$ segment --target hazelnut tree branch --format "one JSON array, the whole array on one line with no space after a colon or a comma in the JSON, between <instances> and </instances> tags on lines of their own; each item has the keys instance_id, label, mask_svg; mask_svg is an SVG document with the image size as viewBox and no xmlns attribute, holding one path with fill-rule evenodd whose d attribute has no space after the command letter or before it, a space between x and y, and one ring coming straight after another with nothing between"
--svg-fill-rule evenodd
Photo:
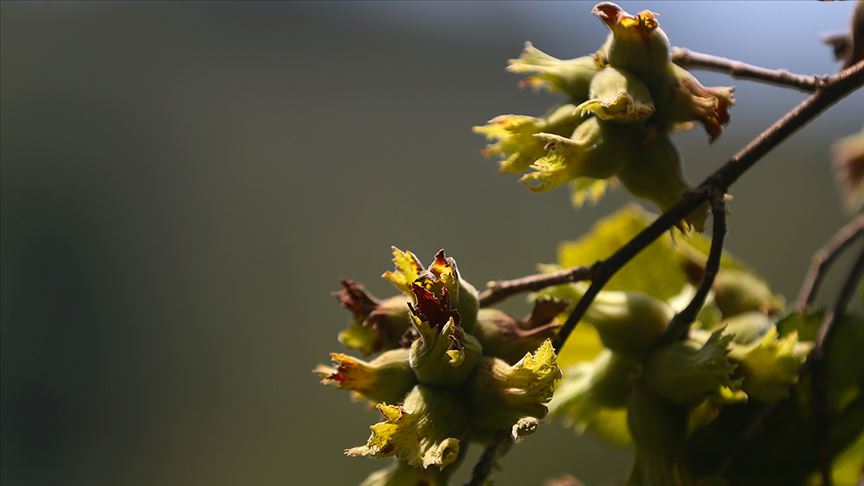
<instances>
[{"instance_id":1,"label":"hazelnut tree branch","mask_svg":"<svg viewBox=\"0 0 864 486\"><path fill-rule=\"evenodd\" d=\"M561 270L556 272L531 275L517 279L488 282L486 289L479 294L479 302L481 307L487 307L518 293L539 290L552 286L573 282L593 279L595 275L596 265L594 266L582 266L571 269Z\"/></svg>"},{"instance_id":2,"label":"hazelnut tree branch","mask_svg":"<svg viewBox=\"0 0 864 486\"><path fill-rule=\"evenodd\" d=\"M641 251L709 198L716 191L726 192L733 183L765 155L796 131L839 100L864 85L864 61L859 63L825 80L823 86L759 135L701 183L696 189L685 194L679 202L661 215L651 224L608 258L597 264L597 277L558 333L553 343L558 350L584 315L600 288L621 268Z\"/></svg>"},{"instance_id":3,"label":"hazelnut tree branch","mask_svg":"<svg viewBox=\"0 0 864 486\"><path fill-rule=\"evenodd\" d=\"M821 86L817 93L808 98L766 130L703 182L695 192L707 186L722 188L724 184L728 187L745 171L787 136L808 122L824 109L861 86L864 71L861 62L835 75L823 79ZM602 272L601 261L589 266L583 266L552 273L531 275L511 280L491 281L480 295L480 306L489 306L521 292L541 290L547 287L572 282L597 279ZM692 210L707 199L707 195L695 195L697 200L686 200L695 196L689 192L682 201L666 213L687 214L687 210ZM654 239L676 223L667 218L663 222L663 228ZM642 237L640 233L634 240ZM681 207L686 202L686 207Z\"/></svg>"},{"instance_id":4,"label":"hazelnut tree branch","mask_svg":"<svg viewBox=\"0 0 864 486\"><path fill-rule=\"evenodd\" d=\"M615 273L661 235L673 227L691 212L707 201L711 200L717 193L724 194L733 183L765 155L796 131L814 119L826 109L864 85L864 60L840 72L821 81L816 88L814 93L765 130L718 169L710 175L694 190L684 194L679 202L660 215L657 219L609 257L591 266L591 285L570 314L553 341L554 350L559 351L582 318L598 293ZM500 434L488 446L481 459L475 466L469 486L478 486L483 484L501 450L509 443L509 435ZM833 324L833 317L826 325L828 332Z\"/></svg>"},{"instance_id":5,"label":"hazelnut tree branch","mask_svg":"<svg viewBox=\"0 0 864 486\"><path fill-rule=\"evenodd\" d=\"M812 93L825 85L832 78L795 74L783 69L769 69L722 57L702 53L683 48L677 47L672 49L672 61L682 67L698 68L725 73L735 78L762 81L780 86L789 87ZM512 280L503 280L490 282L480 296L480 306L489 306L521 292L540 290L547 287L572 282L590 280L595 276L596 270L595 266L584 266L552 273L532 275Z\"/></svg>"},{"instance_id":6,"label":"hazelnut tree branch","mask_svg":"<svg viewBox=\"0 0 864 486\"><path fill-rule=\"evenodd\" d=\"M813 255L809 270L799 292L795 306L796 312L803 312L815 299L824 276L837 257L859 237L864 233L864 214L840 228L828 242Z\"/></svg>"},{"instance_id":7,"label":"hazelnut tree branch","mask_svg":"<svg viewBox=\"0 0 864 486\"><path fill-rule=\"evenodd\" d=\"M820 88L825 81L824 77L795 74L783 69L770 69L752 65L722 57L692 51L684 48L677 47L672 49L672 61L678 66L709 70L728 74L734 78L765 82L779 86L792 88L807 92L813 92Z\"/></svg>"},{"instance_id":8,"label":"hazelnut tree branch","mask_svg":"<svg viewBox=\"0 0 864 486\"><path fill-rule=\"evenodd\" d=\"M509 448L512 444L513 440L510 434L505 428L497 432L494 439L482 454L479 460L472 471L472 475L469 483L465 486L483 486L486 480L491 473L498 456Z\"/></svg>"}]
</instances>

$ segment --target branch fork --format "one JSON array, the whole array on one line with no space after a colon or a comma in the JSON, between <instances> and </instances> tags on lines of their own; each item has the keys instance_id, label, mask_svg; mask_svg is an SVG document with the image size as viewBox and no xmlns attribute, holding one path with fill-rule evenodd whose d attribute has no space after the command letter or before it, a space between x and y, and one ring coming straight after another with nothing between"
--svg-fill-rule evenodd
<instances>
[{"instance_id":1,"label":"branch fork","mask_svg":"<svg viewBox=\"0 0 864 486\"><path fill-rule=\"evenodd\" d=\"M693 299L684 310L675 316L669 326L667 339L676 339L686 335L712 285L719 265L726 228L725 219L726 193L731 185L765 155L796 131L814 119L829 107L864 85L864 60L834 75L827 77L795 75L783 70L772 70L681 49L674 49L673 59L678 65L718 70L740 78L757 80L814 93L765 130L701 183L695 190L685 193L679 202L659 216L656 220L609 257L588 267L580 267L551 274L534 275L514 280L493 282L480 296L481 305L487 306L519 293L580 280L591 280L591 285L568 317L552 343L558 353L599 292L617 271L650 244L704 202L710 202L714 220L711 248L704 277ZM484 483L500 453L512 443L508 431L502 431L487 447L474 469L469 486L479 486ZM848 299L835 303L834 312L827 314L819 332L824 335L822 342L828 337L836 315L844 309ZM847 296L845 290L854 278L856 285L864 268L864 254L861 255L840 296ZM823 479L827 474L823 466ZM816 352L821 347L817 342Z\"/></svg>"}]
</instances>

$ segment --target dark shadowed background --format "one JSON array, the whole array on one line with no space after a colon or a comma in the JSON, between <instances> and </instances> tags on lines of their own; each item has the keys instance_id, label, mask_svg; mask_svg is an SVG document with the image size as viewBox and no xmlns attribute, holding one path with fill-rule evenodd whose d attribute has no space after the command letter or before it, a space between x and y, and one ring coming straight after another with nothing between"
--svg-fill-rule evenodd
<instances>
[{"instance_id":1,"label":"dark shadowed background","mask_svg":"<svg viewBox=\"0 0 864 486\"><path fill-rule=\"evenodd\" d=\"M342 449L363 443L376 416L336 389L320 386L310 369L340 347L334 338L349 317L330 296L340 275L362 280L379 296L392 292L378 276L389 267L389 245L411 248L425 259L442 246L457 259L463 275L477 284L532 272L536 263L553 261L558 241L574 238L629 199L621 191L589 209L572 210L566 190L535 196L478 154L484 142L469 129L500 113L542 113L557 98L520 89L503 67L527 39L554 56L573 57L595 51L607 32L590 14L592 3L143 3L121 2L73 3L2 3L2 144L2 481L4 485L209 485L354 484L386 462L343 457ZM785 143L734 187L728 247L753 265L789 297L794 296L811 254L844 220L829 164L831 141L861 129L864 97L859 92ZM655 9L673 44L803 73L831 73L837 68L819 37L846 28L853 4L838 2L636 2L623 4L628 10ZM629 454L551 423L505 457L496 485L540 484L543 478L570 472L594 486L626 470ZM690 178L697 181L805 96L792 91L735 80L738 104L727 132L710 148L699 130L677 135ZM724 75L697 73L705 84L732 84ZM518 299L508 308L523 311Z\"/></svg>"}]
</instances>

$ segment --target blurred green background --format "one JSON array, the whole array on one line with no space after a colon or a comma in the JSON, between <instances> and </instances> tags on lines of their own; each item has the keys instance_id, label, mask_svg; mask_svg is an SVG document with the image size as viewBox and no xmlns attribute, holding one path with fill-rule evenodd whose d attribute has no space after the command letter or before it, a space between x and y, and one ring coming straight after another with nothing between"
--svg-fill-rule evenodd
<instances>
[{"instance_id":1,"label":"blurred green background","mask_svg":"<svg viewBox=\"0 0 864 486\"><path fill-rule=\"evenodd\" d=\"M619 191L594 208L572 210L566 190L533 195L478 154L484 142L469 129L500 113L541 113L556 99L516 88L517 78L504 72L505 59L517 56L525 39L555 56L573 57L595 51L607 32L589 13L593 3L332 3L4 2L0 8L2 137L2 484L136 485L355 484L383 462L342 457L342 449L363 443L376 416L336 389L320 386L310 369L340 347L334 338L349 317L330 296L340 275L362 280L379 297L392 292L378 276L390 267L388 246L395 244L428 259L441 246L457 259L463 276L477 284L532 272L536 263L553 261L558 241L574 238L629 199ZM844 220L828 160L832 141L861 128L864 97L858 92L781 146L734 187L728 246L793 298L811 254ZM805 73L831 73L837 68L820 36L847 28L852 2L635 2L622 4L629 10L653 9L675 45ZM531 485L568 471L592 485L607 482L626 470L629 454L551 423L506 456L496 485ZM738 102L725 135L710 148L700 130L677 135L689 175L696 182L802 98L802 93L735 80ZM734 83L723 75L697 73L705 85ZM506 307L521 313L525 308L517 298ZM837 287L832 278L822 295Z\"/></svg>"}]
</instances>

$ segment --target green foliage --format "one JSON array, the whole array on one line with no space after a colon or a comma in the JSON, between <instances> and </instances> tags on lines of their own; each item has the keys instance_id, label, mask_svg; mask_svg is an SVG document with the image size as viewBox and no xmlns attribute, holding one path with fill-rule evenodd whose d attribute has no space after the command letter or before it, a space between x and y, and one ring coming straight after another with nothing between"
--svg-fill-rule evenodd
<instances>
[{"instance_id":1,"label":"green foliage","mask_svg":"<svg viewBox=\"0 0 864 486\"><path fill-rule=\"evenodd\" d=\"M759 447L762 454L754 453L751 466L736 467L730 484L802 484L818 465L816 459L795 462L797 457L811 453L816 431L810 402L809 371L799 379L800 368L810 350L821 314L789 315L775 323L772 316L783 309L783 299L771 291L764 281L736 257L724 253L716 287L724 297L719 302L712 291L689 340L633 356L633 365L618 383L618 389L641 388L670 407L683 407L690 423L682 448L671 456L636 441L637 461L632 478L635 484L680 484L712 474L729 452L756 414L768 403L775 403L778 411ZM598 399L597 383L608 364L610 343L590 323L591 307L558 357L566 372L550 406L553 413L581 432L591 431L615 444L632 444L632 430L651 415L632 418L623 405ZM690 300L695 282L709 245L704 236L693 234L684 237L662 236L621 269L595 300L604 314L626 315L627 299L613 300L606 296L625 295L635 291L679 309ZM840 321L830 350L828 394L835 422L832 451L840 454L863 428L862 366L850 366L864 342L864 322L850 315ZM549 270L590 264L607 257L652 222L651 215L632 205L598 222L584 238L560 245L558 265L543 267ZM566 284L538 293L576 301L584 294L585 284ZM776 450L789 450L789 454L773 457ZM782 474L764 472L786 467Z\"/></svg>"},{"instance_id":2,"label":"green foliage","mask_svg":"<svg viewBox=\"0 0 864 486\"><path fill-rule=\"evenodd\" d=\"M617 272L604 288L611 290L626 290L643 292L662 300L668 299L678 293L687 280L680 268L683 263L682 259L671 237L663 236L647 247ZM607 258L650 224L654 216L635 205L631 205L597 222L589 233L577 240L559 245L558 254L558 265L563 268L569 268L592 264L597 261Z\"/></svg>"},{"instance_id":3,"label":"green foliage","mask_svg":"<svg viewBox=\"0 0 864 486\"><path fill-rule=\"evenodd\" d=\"M769 484L804 485L819 467L819 456L813 451L819 442L819 424L813 410L811 373L809 369L802 374L798 384L789 390L789 398L776 402L776 409L761 423L760 432L744 445L737 457L734 468L727 472L731 484L744 486ZM837 462L837 484L851 486L854 482L848 480L856 469L859 477L864 466L864 457L848 447L860 447L860 438L864 425L864 365L860 357L860 350L864 344L864 319L857 315L848 315L836 323L836 333L827 350L828 360L827 401L831 431L829 443L830 453L844 459ZM739 446L741 434L758 417L764 416L764 401L753 400L749 403L727 408L710 424L698 430L688 440L687 465L695 475L710 474L718 468L725 455L718 456L717 451L730 451ZM822 315L818 313L790 314L776 324L782 339L797 335L804 340L813 339Z\"/></svg>"}]
</instances>

